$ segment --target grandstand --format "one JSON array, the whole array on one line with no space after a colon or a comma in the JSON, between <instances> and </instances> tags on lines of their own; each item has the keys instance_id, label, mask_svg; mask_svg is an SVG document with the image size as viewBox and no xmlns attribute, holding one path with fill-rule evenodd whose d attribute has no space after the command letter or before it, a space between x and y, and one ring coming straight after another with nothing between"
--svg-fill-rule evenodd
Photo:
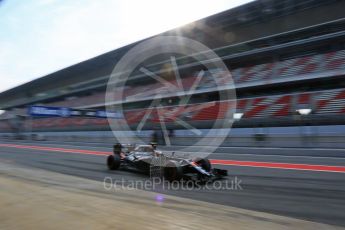
<instances>
[{"instance_id":1,"label":"grandstand","mask_svg":"<svg viewBox=\"0 0 345 230\"><path fill-rule=\"evenodd\" d=\"M345 7L345 2L340 0L319 1L315 0L258 0L203 19L180 28L165 32L159 35L179 35L196 40L213 49L224 62L230 71L236 87L237 99L236 111L242 115L234 124L234 128L242 129L251 128L258 131L248 132L256 140L257 134L263 134L265 128L274 133L284 132L283 127L321 127L326 132L314 134L326 138L330 144L328 136L345 134L339 131L345 123L345 18L342 11ZM0 132L7 135L11 133L48 132L79 133L85 131L105 132L110 130L106 118L41 118L29 119L26 115L27 106L40 105L77 108L82 109L105 109L105 91L112 69L120 58L140 41L56 72L4 92L0 93L0 109L7 111L0 116ZM143 117L157 91L165 95L165 106L160 109L170 129L182 130L183 128L174 123L174 118L188 121L195 127L202 129L210 129L216 119L227 119L223 105L230 110L232 101L219 101L219 88L216 83L221 84L224 91L231 89L232 85L222 82L223 71L216 69L206 71L188 106L181 109L178 103L178 97L169 93L167 89L143 74L136 72L131 75L126 87L124 98L114 98L113 104L122 104L125 109L125 116L129 124L135 128ZM177 61L181 69L182 83L185 89L191 87L202 65L187 57L180 56ZM169 60L163 55L150 60L147 64L153 72L167 74L167 80L176 85L175 80L169 78L165 67ZM160 121L156 111L150 115L145 129L153 129ZM305 115L300 110L309 110ZM334 12L326 15L323 11ZM210 76L216 76L215 80Z\"/></svg>"}]
</instances>

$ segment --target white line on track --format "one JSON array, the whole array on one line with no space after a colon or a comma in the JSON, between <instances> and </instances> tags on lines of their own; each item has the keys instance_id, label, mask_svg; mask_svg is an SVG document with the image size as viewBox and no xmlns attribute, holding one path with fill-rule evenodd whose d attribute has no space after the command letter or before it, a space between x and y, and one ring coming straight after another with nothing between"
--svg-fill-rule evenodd
<instances>
[{"instance_id":1,"label":"white line on track","mask_svg":"<svg viewBox=\"0 0 345 230\"><path fill-rule=\"evenodd\" d=\"M281 155L263 154L257 154L235 153L212 153L215 155L219 155L223 154L235 156L248 156L269 157L292 158L308 158L313 159L311 158L320 159L337 159L344 160L345 162L345 158L343 157L332 157L314 156L291 156Z\"/></svg>"}]
</instances>

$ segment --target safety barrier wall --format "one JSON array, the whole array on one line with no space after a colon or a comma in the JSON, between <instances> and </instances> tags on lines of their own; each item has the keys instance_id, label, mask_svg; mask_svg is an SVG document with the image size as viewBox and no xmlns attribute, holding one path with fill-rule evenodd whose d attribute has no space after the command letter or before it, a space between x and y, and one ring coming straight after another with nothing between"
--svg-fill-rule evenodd
<instances>
[{"instance_id":1,"label":"safety barrier wall","mask_svg":"<svg viewBox=\"0 0 345 230\"><path fill-rule=\"evenodd\" d=\"M345 153L345 126L341 125L335 126L310 126L288 127L253 128L246 128L232 129L230 133L225 139L219 151L228 151L227 147L285 147L308 148L343 148ZM111 131L94 131L92 132L44 132L24 133L21 138L26 140L31 139L39 141L51 141L76 143L77 142L111 145L117 141ZM172 145L183 146L190 146L195 145L198 139L188 131L184 130L175 130L174 135L170 137ZM152 131L148 130L140 133L142 139L147 143L151 141ZM2 139L12 140L16 137L11 133L2 133L0 137ZM204 134L209 133L210 138L217 137L217 131L203 130ZM116 134L132 136L134 134L125 133L121 132ZM218 132L218 136L222 136L225 132ZM161 136L159 143L163 143L163 137ZM208 143L207 140L203 143Z\"/></svg>"}]
</instances>

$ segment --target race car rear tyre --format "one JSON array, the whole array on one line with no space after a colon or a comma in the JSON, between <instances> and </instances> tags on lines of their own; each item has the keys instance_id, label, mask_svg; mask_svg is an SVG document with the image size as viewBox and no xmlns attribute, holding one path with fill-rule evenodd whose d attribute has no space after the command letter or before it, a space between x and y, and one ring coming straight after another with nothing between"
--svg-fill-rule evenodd
<instances>
[{"instance_id":1,"label":"race car rear tyre","mask_svg":"<svg viewBox=\"0 0 345 230\"><path fill-rule=\"evenodd\" d=\"M174 161L170 161L165 165L164 170L164 178L167 180L171 182L173 181L177 181L181 179L182 179L183 175L183 171L181 166L178 162Z\"/></svg>"},{"instance_id":2,"label":"race car rear tyre","mask_svg":"<svg viewBox=\"0 0 345 230\"><path fill-rule=\"evenodd\" d=\"M208 159L204 158L203 158L198 157L193 160L196 163L205 170L205 171L210 172L212 167L210 161Z\"/></svg>"},{"instance_id":3,"label":"race car rear tyre","mask_svg":"<svg viewBox=\"0 0 345 230\"><path fill-rule=\"evenodd\" d=\"M116 170L120 167L121 161L121 159L119 155L117 154L112 155L108 156L107 161L107 165L109 170Z\"/></svg>"}]
</instances>

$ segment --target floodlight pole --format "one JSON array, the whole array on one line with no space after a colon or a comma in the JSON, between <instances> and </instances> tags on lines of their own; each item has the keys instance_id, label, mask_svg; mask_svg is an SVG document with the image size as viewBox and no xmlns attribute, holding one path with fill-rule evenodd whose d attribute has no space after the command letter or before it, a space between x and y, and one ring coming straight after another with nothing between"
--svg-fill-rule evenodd
<instances>
[{"instance_id":1,"label":"floodlight pole","mask_svg":"<svg viewBox=\"0 0 345 230\"><path fill-rule=\"evenodd\" d=\"M304 109L305 110L307 111L302 111L304 110L302 109L298 109L297 111L300 116L301 123L300 130L300 137L303 138L304 138L304 132L303 134L304 128L303 129L304 124L304 120L305 122L304 118L309 115L312 111L312 109Z\"/></svg>"}]
</instances>

